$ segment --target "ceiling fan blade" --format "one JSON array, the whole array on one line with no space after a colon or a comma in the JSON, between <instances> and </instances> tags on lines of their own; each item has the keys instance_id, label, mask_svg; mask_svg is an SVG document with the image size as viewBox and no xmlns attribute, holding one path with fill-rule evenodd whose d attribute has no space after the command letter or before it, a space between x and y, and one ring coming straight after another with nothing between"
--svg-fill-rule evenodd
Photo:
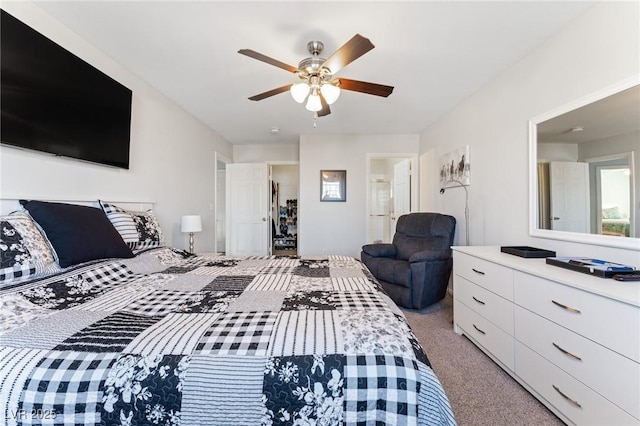
<instances>
[{"instance_id":1,"label":"ceiling fan blade","mask_svg":"<svg viewBox=\"0 0 640 426\"><path fill-rule=\"evenodd\" d=\"M322 107L322 109L318 111L317 112L318 117L328 116L331 112L329 104L326 101L322 95L323 94L319 94Z\"/></svg>"},{"instance_id":2,"label":"ceiling fan blade","mask_svg":"<svg viewBox=\"0 0 640 426\"><path fill-rule=\"evenodd\" d=\"M336 73L347 65L366 53L375 47L370 40L358 34L357 34L329 57L321 66L329 68L332 74Z\"/></svg>"},{"instance_id":3,"label":"ceiling fan blade","mask_svg":"<svg viewBox=\"0 0 640 426\"><path fill-rule=\"evenodd\" d=\"M394 88L393 86L388 86L379 84L360 81L342 78L338 78L339 84L338 88L345 90L354 91L378 96L387 97L393 92Z\"/></svg>"},{"instance_id":4,"label":"ceiling fan blade","mask_svg":"<svg viewBox=\"0 0 640 426\"><path fill-rule=\"evenodd\" d=\"M262 100L269 97L285 92L289 90L291 86L291 84L287 84L289 85L282 86L256 95L249 97L249 100L256 101Z\"/></svg>"},{"instance_id":5,"label":"ceiling fan blade","mask_svg":"<svg viewBox=\"0 0 640 426\"><path fill-rule=\"evenodd\" d=\"M242 49L237 52L244 55L283 69L290 72L295 73L299 72L298 68L292 66L272 58L250 49Z\"/></svg>"}]
</instances>

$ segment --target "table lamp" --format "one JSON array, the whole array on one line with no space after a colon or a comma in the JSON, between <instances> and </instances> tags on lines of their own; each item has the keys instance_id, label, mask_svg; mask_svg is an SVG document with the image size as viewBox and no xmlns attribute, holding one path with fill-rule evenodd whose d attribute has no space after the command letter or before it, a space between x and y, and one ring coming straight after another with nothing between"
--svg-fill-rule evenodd
<instances>
[{"instance_id":1,"label":"table lamp","mask_svg":"<svg viewBox=\"0 0 640 426\"><path fill-rule=\"evenodd\" d=\"M181 219L181 232L185 233L189 233L189 252L193 254L194 250L194 233L202 231L202 224L200 215L184 215Z\"/></svg>"}]
</instances>

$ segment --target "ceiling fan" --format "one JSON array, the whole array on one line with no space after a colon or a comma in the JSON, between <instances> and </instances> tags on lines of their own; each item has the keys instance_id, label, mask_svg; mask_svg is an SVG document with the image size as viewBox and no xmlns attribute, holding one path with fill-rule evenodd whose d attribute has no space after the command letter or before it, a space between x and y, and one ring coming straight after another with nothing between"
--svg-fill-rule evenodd
<instances>
[{"instance_id":1,"label":"ceiling fan","mask_svg":"<svg viewBox=\"0 0 640 426\"><path fill-rule=\"evenodd\" d=\"M325 60L319 56L324 48L323 42L317 41L311 41L306 45L311 56L300 61L297 68L250 49L240 49L239 53L275 66L295 74L302 80L298 83L286 85L249 97L250 100L257 101L285 92L289 91L296 102L302 103L307 99L306 108L320 117L331 113L329 105L334 103L338 99L341 89L379 96L388 97L395 87L338 77L333 77L337 72L375 47L370 40L357 34Z\"/></svg>"}]
</instances>

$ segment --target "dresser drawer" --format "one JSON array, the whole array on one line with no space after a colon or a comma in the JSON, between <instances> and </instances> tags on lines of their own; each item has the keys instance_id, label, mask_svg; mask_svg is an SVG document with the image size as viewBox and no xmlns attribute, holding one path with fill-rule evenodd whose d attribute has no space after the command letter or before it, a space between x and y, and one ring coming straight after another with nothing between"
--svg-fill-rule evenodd
<instances>
[{"instance_id":1,"label":"dresser drawer","mask_svg":"<svg viewBox=\"0 0 640 426\"><path fill-rule=\"evenodd\" d=\"M630 305L524 273L515 270L514 275L514 299L515 303L583 336L611 349L635 361L640 363L640 309ZM603 286L608 284L603 278Z\"/></svg>"},{"instance_id":2,"label":"dresser drawer","mask_svg":"<svg viewBox=\"0 0 640 426\"><path fill-rule=\"evenodd\" d=\"M513 300L513 270L509 268L472 256L457 252L454 252L454 270L455 274L463 277L470 281L503 297L508 300ZM455 283L454 285L454 294L455 292Z\"/></svg>"},{"instance_id":3,"label":"dresser drawer","mask_svg":"<svg viewBox=\"0 0 640 426\"><path fill-rule=\"evenodd\" d=\"M513 347L513 337L500 329L458 300L454 299L454 323L463 330L464 334L474 341L502 363L505 367L513 371L514 364Z\"/></svg>"},{"instance_id":4,"label":"dresser drawer","mask_svg":"<svg viewBox=\"0 0 640 426\"><path fill-rule=\"evenodd\" d=\"M515 338L554 364L603 396L611 401L616 401L617 405L636 417L640 418L640 364L570 331L535 314L517 305L515 311Z\"/></svg>"},{"instance_id":5,"label":"dresser drawer","mask_svg":"<svg viewBox=\"0 0 640 426\"><path fill-rule=\"evenodd\" d=\"M514 333L513 303L475 284L460 276L454 277L454 297L510 335Z\"/></svg>"},{"instance_id":6,"label":"dresser drawer","mask_svg":"<svg viewBox=\"0 0 640 426\"><path fill-rule=\"evenodd\" d=\"M615 425L619 426L628 425L637 425L639 421L594 391L516 340L515 347L516 362L515 369L516 375L522 379L542 397L574 423L580 425Z\"/></svg>"}]
</instances>

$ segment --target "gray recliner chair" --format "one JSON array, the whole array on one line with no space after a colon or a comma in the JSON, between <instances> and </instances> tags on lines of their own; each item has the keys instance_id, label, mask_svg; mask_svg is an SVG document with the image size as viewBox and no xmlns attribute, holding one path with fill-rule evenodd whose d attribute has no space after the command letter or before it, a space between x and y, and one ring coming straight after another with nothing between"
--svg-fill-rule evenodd
<instances>
[{"instance_id":1,"label":"gray recliner chair","mask_svg":"<svg viewBox=\"0 0 640 426\"><path fill-rule=\"evenodd\" d=\"M393 243L371 244L362 246L361 259L395 303L403 307L411 309L422 309L441 300L445 296L452 267L452 247L456 222L454 217L437 213L420 212L407 214L398 218Z\"/></svg>"}]
</instances>

